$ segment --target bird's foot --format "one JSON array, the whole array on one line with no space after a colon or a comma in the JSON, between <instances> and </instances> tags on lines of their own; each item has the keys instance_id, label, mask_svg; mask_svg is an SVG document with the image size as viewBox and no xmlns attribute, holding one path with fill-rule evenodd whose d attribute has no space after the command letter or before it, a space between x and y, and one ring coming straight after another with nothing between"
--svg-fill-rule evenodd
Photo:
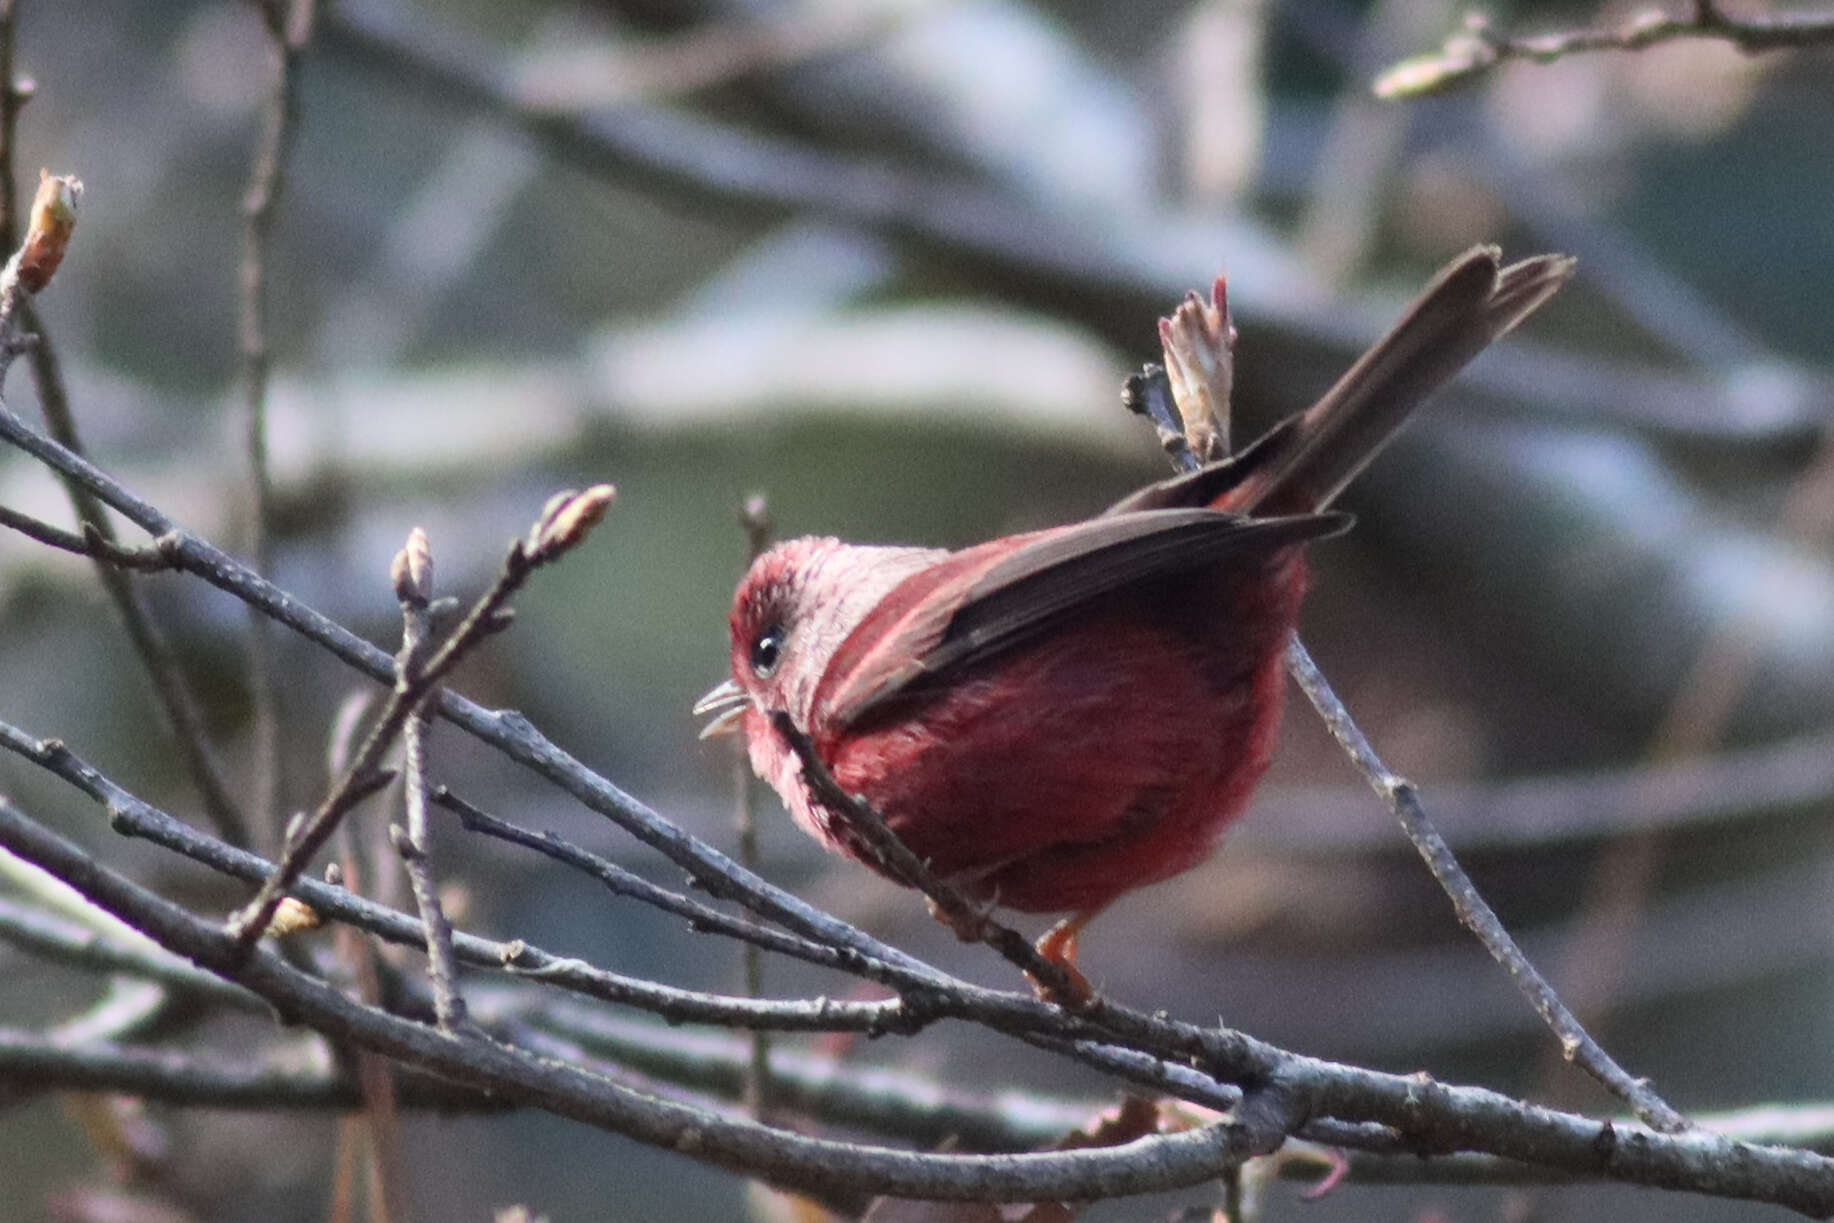
<instances>
[{"instance_id":1,"label":"bird's foot","mask_svg":"<svg viewBox=\"0 0 1834 1223\"><path fill-rule=\"evenodd\" d=\"M1037 940L1035 948L1039 955L1058 969L1064 978L1061 984L1046 982L1031 974L1027 974L1035 993L1041 1000L1072 1009L1082 1009L1095 1000L1096 992L1093 986L1077 967L1077 942L1082 928L1095 915L1095 911L1085 911L1059 921Z\"/></svg>"}]
</instances>

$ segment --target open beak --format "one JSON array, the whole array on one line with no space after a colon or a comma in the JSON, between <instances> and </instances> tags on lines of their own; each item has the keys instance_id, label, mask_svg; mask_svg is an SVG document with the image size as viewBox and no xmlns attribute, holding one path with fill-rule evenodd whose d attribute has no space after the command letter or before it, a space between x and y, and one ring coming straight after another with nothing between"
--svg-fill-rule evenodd
<instances>
[{"instance_id":1,"label":"open beak","mask_svg":"<svg viewBox=\"0 0 1834 1223\"><path fill-rule=\"evenodd\" d=\"M737 733L743 715L751 705L751 698L735 681L728 679L715 686L696 702L691 711L697 717L712 715L710 720L699 733L702 740Z\"/></svg>"}]
</instances>

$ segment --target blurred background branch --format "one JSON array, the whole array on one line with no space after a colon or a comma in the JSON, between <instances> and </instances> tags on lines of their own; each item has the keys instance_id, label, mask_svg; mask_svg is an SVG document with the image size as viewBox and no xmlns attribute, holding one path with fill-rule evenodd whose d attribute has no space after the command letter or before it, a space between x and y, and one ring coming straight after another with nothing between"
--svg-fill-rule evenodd
<instances>
[{"instance_id":1,"label":"blurred background branch","mask_svg":"<svg viewBox=\"0 0 1834 1223\"><path fill-rule=\"evenodd\" d=\"M1746 53L1821 46L1834 41L1834 14L1817 12L1774 12L1747 16L1730 14L1714 0L1695 0L1688 15L1677 17L1658 9L1641 10L1614 27L1563 31L1533 36L1511 36L1498 32L1483 14L1468 14L1460 32L1448 38L1440 52L1411 58L1384 71L1372 84L1376 96L1391 100L1417 97L1464 84L1513 59L1549 64L1570 55L1606 51L1633 52L1682 38L1720 39Z\"/></svg>"}]
</instances>

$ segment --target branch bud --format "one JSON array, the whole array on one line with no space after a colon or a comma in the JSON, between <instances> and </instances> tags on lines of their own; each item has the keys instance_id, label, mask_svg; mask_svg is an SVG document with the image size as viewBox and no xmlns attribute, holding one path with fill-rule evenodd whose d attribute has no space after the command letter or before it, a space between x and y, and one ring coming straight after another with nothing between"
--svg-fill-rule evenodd
<instances>
[{"instance_id":1,"label":"branch bud","mask_svg":"<svg viewBox=\"0 0 1834 1223\"><path fill-rule=\"evenodd\" d=\"M74 228L77 206L83 191L82 182L73 176L52 176L41 168L41 180L31 208L28 231L18 254L18 283L30 293L37 294L48 284L60 265Z\"/></svg>"},{"instance_id":2,"label":"branch bud","mask_svg":"<svg viewBox=\"0 0 1834 1223\"><path fill-rule=\"evenodd\" d=\"M275 937L282 937L303 930L317 929L322 923L322 919L316 911L304 902L289 896L282 899L267 927L266 934Z\"/></svg>"},{"instance_id":3,"label":"branch bud","mask_svg":"<svg viewBox=\"0 0 1834 1223\"><path fill-rule=\"evenodd\" d=\"M548 500L529 535L527 544L528 560L531 565L540 565L554 560L581 541L587 532L602 519L615 495L614 486L600 483L583 491L567 490L556 494Z\"/></svg>"},{"instance_id":4,"label":"branch bud","mask_svg":"<svg viewBox=\"0 0 1834 1223\"><path fill-rule=\"evenodd\" d=\"M425 608L431 599L433 579L433 566L428 538L424 530L417 525L411 531L404 547L394 557L390 570L391 581L398 602L416 608Z\"/></svg>"}]
</instances>

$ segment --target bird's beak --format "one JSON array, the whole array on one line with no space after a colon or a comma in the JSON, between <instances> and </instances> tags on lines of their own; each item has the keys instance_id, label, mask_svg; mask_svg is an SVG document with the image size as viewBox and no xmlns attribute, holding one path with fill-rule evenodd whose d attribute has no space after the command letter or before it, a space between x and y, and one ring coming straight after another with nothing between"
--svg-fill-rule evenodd
<instances>
[{"instance_id":1,"label":"bird's beak","mask_svg":"<svg viewBox=\"0 0 1834 1223\"><path fill-rule=\"evenodd\" d=\"M737 733L744 713L752 706L750 696L733 680L728 679L715 686L696 702L691 711L695 717L713 715L698 737L702 740Z\"/></svg>"}]
</instances>

